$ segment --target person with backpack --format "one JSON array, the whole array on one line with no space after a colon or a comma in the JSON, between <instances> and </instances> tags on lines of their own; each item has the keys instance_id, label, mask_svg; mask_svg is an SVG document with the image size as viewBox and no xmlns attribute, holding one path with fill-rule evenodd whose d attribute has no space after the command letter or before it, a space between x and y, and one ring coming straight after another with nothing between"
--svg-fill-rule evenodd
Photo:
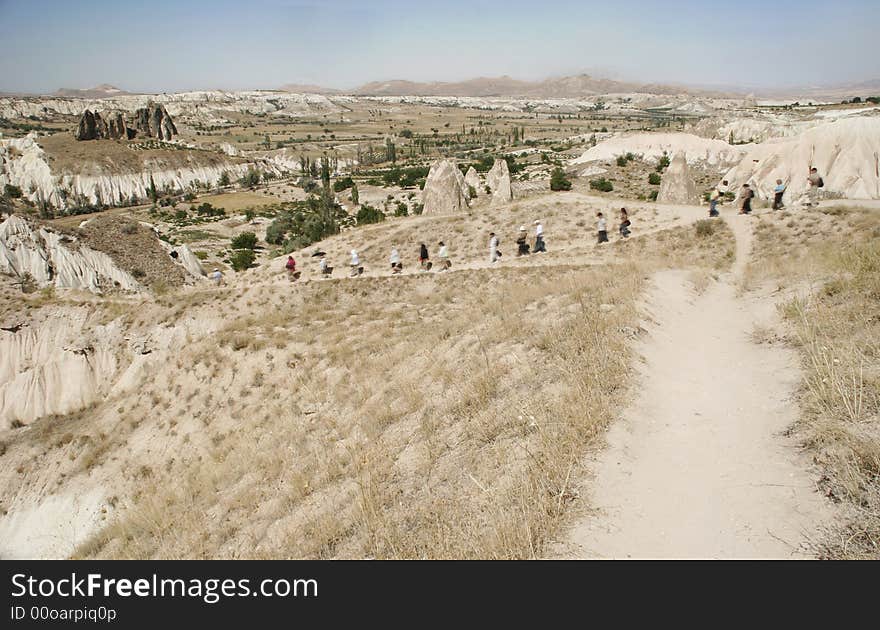
<instances>
[{"instance_id":1,"label":"person with backpack","mask_svg":"<svg viewBox=\"0 0 880 630\"><path fill-rule=\"evenodd\" d=\"M326 257L326 252L319 252L320 259L319 266L322 277L323 276L329 277L332 273L333 267L329 265L329 261Z\"/></svg>"},{"instance_id":2,"label":"person with backpack","mask_svg":"<svg viewBox=\"0 0 880 630\"><path fill-rule=\"evenodd\" d=\"M628 217L628 212L625 207L620 209L620 218L619 231L621 238L627 238L630 234L630 227L631 223Z\"/></svg>"},{"instance_id":3,"label":"person with backpack","mask_svg":"<svg viewBox=\"0 0 880 630\"><path fill-rule=\"evenodd\" d=\"M529 255L529 245L527 241L527 232L525 226L521 226L518 236L516 240L517 248L517 256Z\"/></svg>"},{"instance_id":4,"label":"person with backpack","mask_svg":"<svg viewBox=\"0 0 880 630\"><path fill-rule=\"evenodd\" d=\"M817 168L811 166L810 173L807 179L808 185L807 193L808 199L807 206L818 206L820 188L824 187L824 182L822 178L818 173Z\"/></svg>"},{"instance_id":5,"label":"person with backpack","mask_svg":"<svg viewBox=\"0 0 880 630\"><path fill-rule=\"evenodd\" d=\"M741 193L740 197L741 201L741 207L739 214L749 215L752 211L751 202L754 197L754 192L748 183L744 183L741 189Z\"/></svg>"},{"instance_id":6,"label":"person with backpack","mask_svg":"<svg viewBox=\"0 0 880 630\"><path fill-rule=\"evenodd\" d=\"M782 209L784 206L782 199L786 189L785 185L783 183L782 179L776 179L776 186L774 190L774 200L772 205L772 209L775 210Z\"/></svg>"},{"instance_id":7,"label":"person with backpack","mask_svg":"<svg viewBox=\"0 0 880 630\"><path fill-rule=\"evenodd\" d=\"M421 242L419 252L419 259L420 265L423 271L427 271L431 269L431 264L429 260L429 255L427 246Z\"/></svg>"},{"instance_id":8,"label":"person with backpack","mask_svg":"<svg viewBox=\"0 0 880 630\"><path fill-rule=\"evenodd\" d=\"M289 255L285 265L285 268L288 275L289 280L293 281L299 278L300 274L296 270L296 263L292 255Z\"/></svg>"}]
</instances>

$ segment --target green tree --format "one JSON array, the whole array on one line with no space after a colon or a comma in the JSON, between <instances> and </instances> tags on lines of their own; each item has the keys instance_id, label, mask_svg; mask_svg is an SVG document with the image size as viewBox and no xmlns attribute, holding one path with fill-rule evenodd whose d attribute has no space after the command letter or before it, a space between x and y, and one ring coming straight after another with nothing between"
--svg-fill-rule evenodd
<instances>
[{"instance_id":1,"label":"green tree","mask_svg":"<svg viewBox=\"0 0 880 630\"><path fill-rule=\"evenodd\" d=\"M151 173L150 178L149 190L148 193L151 200L155 204L158 199L158 194L154 180Z\"/></svg>"},{"instance_id":2,"label":"green tree","mask_svg":"<svg viewBox=\"0 0 880 630\"><path fill-rule=\"evenodd\" d=\"M4 195L10 199L21 198L22 196L22 192L21 187L10 184L6 184L4 190ZM152 176L151 179L152 182Z\"/></svg>"},{"instance_id":3,"label":"green tree","mask_svg":"<svg viewBox=\"0 0 880 630\"><path fill-rule=\"evenodd\" d=\"M571 181L566 178L564 170L558 166L551 172L550 185L550 189L553 191L564 191L571 190L572 185Z\"/></svg>"},{"instance_id":4,"label":"green tree","mask_svg":"<svg viewBox=\"0 0 880 630\"><path fill-rule=\"evenodd\" d=\"M385 216L383 212L367 204L363 204L358 211L356 218L358 225L377 223L385 220Z\"/></svg>"},{"instance_id":5,"label":"green tree","mask_svg":"<svg viewBox=\"0 0 880 630\"><path fill-rule=\"evenodd\" d=\"M651 172L648 177L648 183L652 185L659 185L661 182L661 178L660 174L656 172Z\"/></svg>"},{"instance_id":6,"label":"green tree","mask_svg":"<svg viewBox=\"0 0 880 630\"><path fill-rule=\"evenodd\" d=\"M354 205L359 205L359 194L357 184L353 183L351 190L351 200Z\"/></svg>"},{"instance_id":7,"label":"green tree","mask_svg":"<svg viewBox=\"0 0 880 630\"><path fill-rule=\"evenodd\" d=\"M224 187L229 186L231 182L230 177L227 171L223 171L220 176L218 180L218 187Z\"/></svg>"},{"instance_id":8,"label":"green tree","mask_svg":"<svg viewBox=\"0 0 880 630\"><path fill-rule=\"evenodd\" d=\"M230 264L235 271L242 271L251 267L255 261L256 255L254 251L250 249L241 249L234 252L230 257Z\"/></svg>"},{"instance_id":9,"label":"green tree","mask_svg":"<svg viewBox=\"0 0 880 630\"><path fill-rule=\"evenodd\" d=\"M256 247L257 241L256 233L251 232L243 232L232 239L231 244L232 248L237 250L244 249L252 250Z\"/></svg>"},{"instance_id":10,"label":"green tree","mask_svg":"<svg viewBox=\"0 0 880 630\"><path fill-rule=\"evenodd\" d=\"M250 167L248 170L239 180L241 187L250 188L257 186L260 182L261 178L261 174L259 170Z\"/></svg>"},{"instance_id":11,"label":"green tree","mask_svg":"<svg viewBox=\"0 0 880 630\"><path fill-rule=\"evenodd\" d=\"M386 161L391 161L392 163L396 163L396 147L389 137L386 141Z\"/></svg>"}]
</instances>

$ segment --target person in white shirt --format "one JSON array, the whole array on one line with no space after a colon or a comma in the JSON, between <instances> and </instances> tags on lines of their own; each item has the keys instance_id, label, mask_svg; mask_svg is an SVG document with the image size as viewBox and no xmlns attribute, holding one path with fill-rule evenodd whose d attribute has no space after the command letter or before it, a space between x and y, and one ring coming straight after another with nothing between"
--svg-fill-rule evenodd
<instances>
[{"instance_id":1,"label":"person in white shirt","mask_svg":"<svg viewBox=\"0 0 880 630\"><path fill-rule=\"evenodd\" d=\"M499 257L499 253L498 248L499 244L499 240L493 231L490 235L490 241L489 245L490 253L490 262L493 263L497 261Z\"/></svg>"},{"instance_id":2,"label":"person in white shirt","mask_svg":"<svg viewBox=\"0 0 880 630\"><path fill-rule=\"evenodd\" d=\"M220 286L223 282L223 275L218 268L215 268L210 276L215 285Z\"/></svg>"},{"instance_id":3,"label":"person in white shirt","mask_svg":"<svg viewBox=\"0 0 880 630\"><path fill-rule=\"evenodd\" d=\"M350 263L351 269L351 276L354 277L363 274L363 269L360 265L360 260L357 251L353 249L351 252L351 259Z\"/></svg>"},{"instance_id":4,"label":"person in white shirt","mask_svg":"<svg viewBox=\"0 0 880 630\"><path fill-rule=\"evenodd\" d=\"M440 270L443 271L451 267L451 263L449 259L448 251L447 247L443 241L440 241L438 244L439 249L438 252L438 258L439 258L441 267Z\"/></svg>"},{"instance_id":5,"label":"person in white shirt","mask_svg":"<svg viewBox=\"0 0 880 630\"><path fill-rule=\"evenodd\" d=\"M607 229L607 222L602 212L597 212L597 222L598 242L599 244L603 243L608 242Z\"/></svg>"},{"instance_id":6,"label":"person in white shirt","mask_svg":"<svg viewBox=\"0 0 880 630\"><path fill-rule=\"evenodd\" d=\"M391 251L390 262L393 275L401 273L402 269L402 265L400 256L399 252L396 247L393 246Z\"/></svg>"},{"instance_id":7,"label":"person in white shirt","mask_svg":"<svg viewBox=\"0 0 880 630\"><path fill-rule=\"evenodd\" d=\"M539 219L534 221L535 229L535 243L533 249L533 253L539 253L546 252L545 244L544 239L543 227Z\"/></svg>"}]
</instances>

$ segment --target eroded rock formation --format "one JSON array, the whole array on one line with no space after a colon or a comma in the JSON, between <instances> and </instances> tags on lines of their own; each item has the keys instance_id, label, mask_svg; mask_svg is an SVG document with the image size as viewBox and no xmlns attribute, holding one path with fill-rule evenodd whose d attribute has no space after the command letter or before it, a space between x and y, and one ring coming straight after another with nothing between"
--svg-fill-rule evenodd
<instances>
[{"instance_id":1,"label":"eroded rock formation","mask_svg":"<svg viewBox=\"0 0 880 630\"><path fill-rule=\"evenodd\" d=\"M467 187L464 177L459 169L453 161L444 159L436 162L430 168L422 195L424 206L423 214L451 214L463 211L468 209Z\"/></svg>"},{"instance_id":2,"label":"eroded rock formation","mask_svg":"<svg viewBox=\"0 0 880 630\"><path fill-rule=\"evenodd\" d=\"M98 112L93 112L87 109L82 115L74 133L75 138L79 141L105 139L131 139L139 133L145 137L168 141L172 139L178 132L173 120L163 105L150 102L146 107L137 109L134 114L131 126L127 124L123 113L118 111L110 112L103 116Z\"/></svg>"}]
</instances>

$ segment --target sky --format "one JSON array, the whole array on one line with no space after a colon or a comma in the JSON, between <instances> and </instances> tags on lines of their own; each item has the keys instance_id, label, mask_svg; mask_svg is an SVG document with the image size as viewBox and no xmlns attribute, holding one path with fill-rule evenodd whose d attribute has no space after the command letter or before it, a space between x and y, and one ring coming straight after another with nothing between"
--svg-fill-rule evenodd
<instances>
[{"instance_id":1,"label":"sky","mask_svg":"<svg viewBox=\"0 0 880 630\"><path fill-rule=\"evenodd\" d=\"M662 2L642 0L570 1L544 0L442 0L435 2L388 0L149 0L0 0L0 92L49 93L61 87L84 88L106 83L134 92L166 92L196 89L270 89L294 82L346 89L374 80L444 81L503 75L532 80L585 72L601 78L708 86L774 87L824 85L880 79L880 0L762 0L667 0Z\"/></svg>"}]
</instances>

